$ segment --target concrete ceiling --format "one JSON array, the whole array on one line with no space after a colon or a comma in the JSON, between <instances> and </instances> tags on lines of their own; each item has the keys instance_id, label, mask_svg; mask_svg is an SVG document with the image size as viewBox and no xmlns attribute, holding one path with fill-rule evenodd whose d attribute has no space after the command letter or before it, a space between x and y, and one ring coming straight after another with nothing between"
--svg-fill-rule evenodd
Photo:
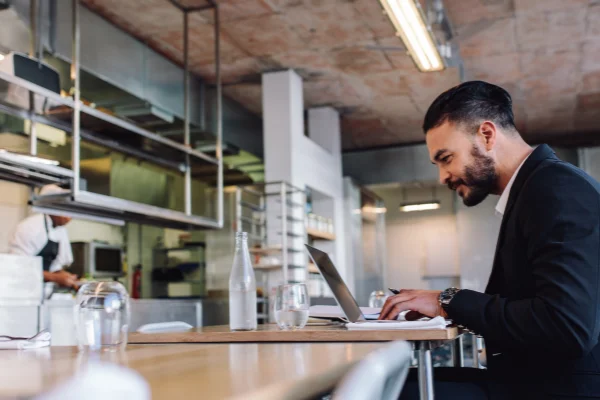
<instances>
[{"instance_id":1,"label":"concrete ceiling","mask_svg":"<svg viewBox=\"0 0 600 400\"><path fill-rule=\"evenodd\" d=\"M424 113L433 99L444 90L459 83L459 72L455 67L436 73L418 73L377 0L220 0L223 92L257 114L261 113L260 73L292 67L305 79L304 92L306 107L332 105L342 112L342 148L349 150L422 142L424 138L420 128ZM545 141L564 144L600 143L596 122L600 108L600 0L443 0L454 27L464 64L465 79L483 79L503 86L514 96L517 125L526 138L533 142ZM182 13L169 0L81 0L85 5L176 62L182 63ZM214 80L213 23L212 11L201 11L190 15L190 57L192 70L209 81ZM184 0L187 6L206 4L206 0Z\"/></svg>"}]
</instances>

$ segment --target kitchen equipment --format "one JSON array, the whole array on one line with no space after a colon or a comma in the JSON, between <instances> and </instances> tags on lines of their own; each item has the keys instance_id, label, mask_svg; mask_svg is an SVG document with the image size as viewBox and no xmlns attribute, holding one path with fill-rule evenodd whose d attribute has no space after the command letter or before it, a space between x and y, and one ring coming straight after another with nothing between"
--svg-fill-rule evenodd
<instances>
[{"instance_id":1,"label":"kitchen equipment","mask_svg":"<svg viewBox=\"0 0 600 400\"><path fill-rule=\"evenodd\" d=\"M124 276L123 263L123 251L121 246L105 244L101 242L94 241L90 242L71 242L74 262L71 266L70 271L80 277L101 278L105 278L120 277Z\"/></svg>"},{"instance_id":2,"label":"kitchen equipment","mask_svg":"<svg viewBox=\"0 0 600 400\"><path fill-rule=\"evenodd\" d=\"M43 271L41 257L34 257L5 254L0 254L0 335L19 336L32 336L42 330L41 311L43 300Z\"/></svg>"}]
</instances>

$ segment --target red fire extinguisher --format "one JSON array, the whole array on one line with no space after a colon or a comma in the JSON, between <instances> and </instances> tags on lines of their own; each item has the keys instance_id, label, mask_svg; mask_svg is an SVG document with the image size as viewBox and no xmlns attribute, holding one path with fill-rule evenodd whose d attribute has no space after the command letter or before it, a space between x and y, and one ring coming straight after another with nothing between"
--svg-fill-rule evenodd
<instances>
[{"instance_id":1,"label":"red fire extinguisher","mask_svg":"<svg viewBox=\"0 0 600 400\"><path fill-rule=\"evenodd\" d=\"M136 299L137 299L141 298L142 284L142 267L140 263L133 268L135 269L134 273L132 277L132 285L131 298Z\"/></svg>"}]
</instances>

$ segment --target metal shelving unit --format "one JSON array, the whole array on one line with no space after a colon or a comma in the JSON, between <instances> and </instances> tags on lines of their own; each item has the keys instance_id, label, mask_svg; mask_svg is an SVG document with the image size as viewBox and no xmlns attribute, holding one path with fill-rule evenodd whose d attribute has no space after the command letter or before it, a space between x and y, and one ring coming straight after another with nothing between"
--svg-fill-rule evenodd
<instances>
[{"instance_id":1,"label":"metal shelving unit","mask_svg":"<svg viewBox=\"0 0 600 400\"><path fill-rule=\"evenodd\" d=\"M205 253L206 245L203 241L196 243L191 243L184 246L167 248L167 247L152 248L152 270L162 269L164 272L168 269L177 269L178 265L171 265L169 253L187 253L192 256L188 258L188 263L198 263L198 272L192 272L191 275L195 275L192 280L183 273L184 280L155 280L153 275L152 284L152 294L154 298L164 297L168 297L168 291L169 283L184 283L200 285L202 288L198 296L191 297L204 297L206 294L206 260Z\"/></svg>"},{"instance_id":2,"label":"metal shelving unit","mask_svg":"<svg viewBox=\"0 0 600 400\"><path fill-rule=\"evenodd\" d=\"M298 282L298 279L290 279L290 275L296 276L297 271L305 276L304 280L308 275L306 254L303 246L307 238L304 218L306 197L304 190L295 187L285 182L270 182L236 187L236 230L248 232L250 252L257 258L270 257L271 261L276 258L277 262L264 263L260 262L255 263L255 271L259 272L264 294L264 319L269 320L269 275L276 271L281 271L282 282Z\"/></svg>"},{"instance_id":3,"label":"metal shelving unit","mask_svg":"<svg viewBox=\"0 0 600 400\"><path fill-rule=\"evenodd\" d=\"M71 134L72 147L71 168L62 172L55 168L54 175L48 175L41 165L29 166L22 162L16 167L0 161L0 173L17 177L25 172L30 179L25 183L39 185L49 182L70 181L70 192L67 196L41 197L32 197L32 205L48 209L92 215L99 219L103 217L108 221L132 221L172 227L180 229L199 228L223 228L222 95L220 65L220 28L218 3L213 0L208 0L207 5L200 7L188 7L175 0L171 1L182 13L182 22L184 29L183 49L184 61L184 141L180 143L143 128L133 123L90 106L81 100L80 45L80 0L73 0L72 5L72 61L71 66L72 96L64 96L19 77L0 71L0 84L21 95L18 102L0 101L0 112L31 121L30 146L30 156L37 156L37 139L34 125L41 123L63 130ZM162 160L148 153L147 157L172 166L184 174L184 211L180 212L86 191L81 186L81 139L94 142L93 129L87 130L82 125L82 113L89 120L101 121L111 126L142 137L176 155L176 161ZM189 25L189 13L206 9L212 9L214 13L216 96L216 136L215 157L191 148L190 119ZM217 194L216 219L192 214L192 164L199 162L217 166ZM71 125L53 115L51 110L61 108L71 114Z\"/></svg>"}]
</instances>

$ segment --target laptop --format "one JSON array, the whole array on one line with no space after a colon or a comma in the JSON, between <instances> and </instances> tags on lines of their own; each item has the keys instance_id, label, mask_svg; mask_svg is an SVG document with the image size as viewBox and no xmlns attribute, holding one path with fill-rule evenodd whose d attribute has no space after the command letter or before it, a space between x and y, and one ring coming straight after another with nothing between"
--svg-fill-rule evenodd
<instances>
[{"instance_id":1,"label":"laptop","mask_svg":"<svg viewBox=\"0 0 600 400\"><path fill-rule=\"evenodd\" d=\"M351 322L363 322L367 321L354 298L335 267L328 254L307 244L305 244L310 256L310 257L321 273L346 317ZM395 322L389 321L369 320L369 322Z\"/></svg>"}]
</instances>

